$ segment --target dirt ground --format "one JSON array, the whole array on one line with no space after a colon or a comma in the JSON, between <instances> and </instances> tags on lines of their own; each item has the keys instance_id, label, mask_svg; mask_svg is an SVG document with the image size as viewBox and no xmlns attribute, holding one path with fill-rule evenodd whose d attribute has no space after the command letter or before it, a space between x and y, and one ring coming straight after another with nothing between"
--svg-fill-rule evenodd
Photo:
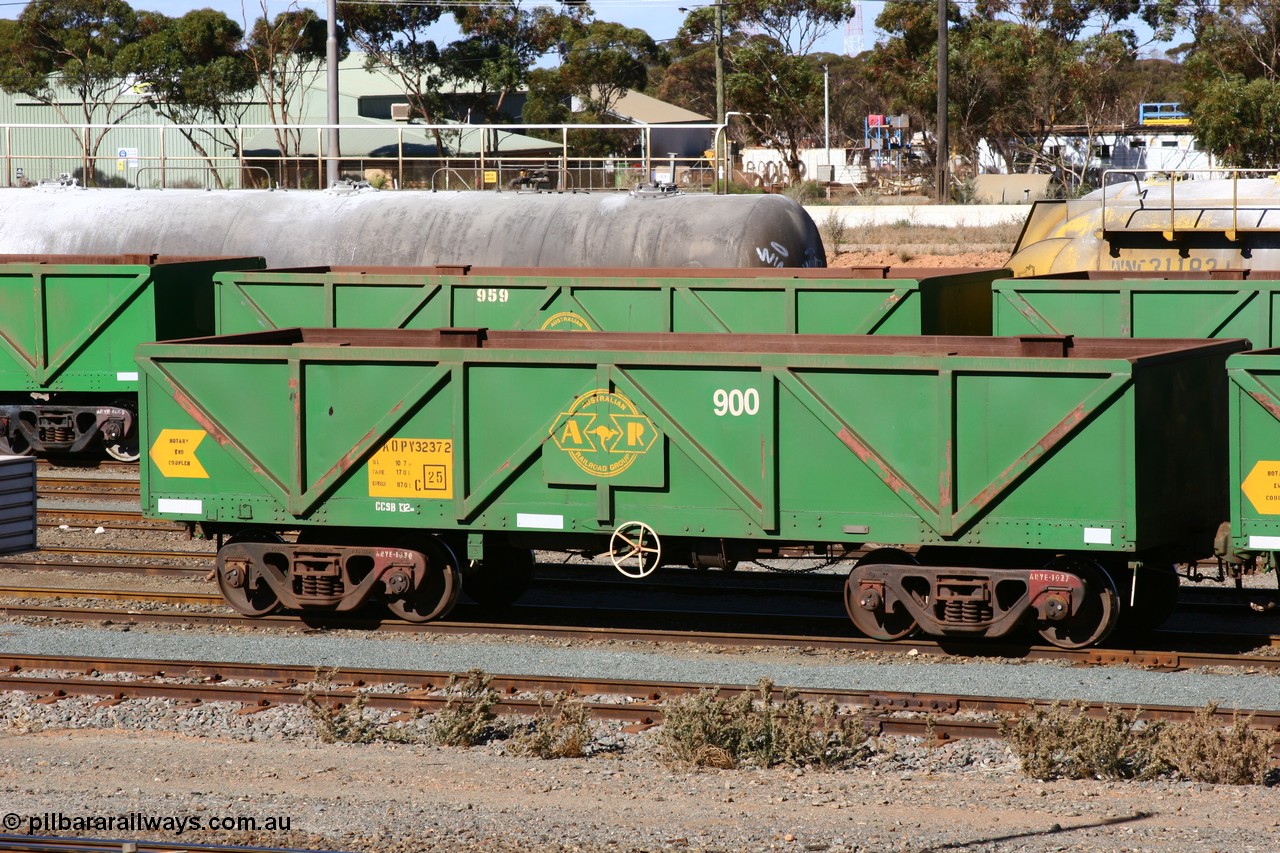
<instances>
[{"instance_id":1,"label":"dirt ground","mask_svg":"<svg viewBox=\"0 0 1280 853\"><path fill-rule=\"evenodd\" d=\"M1008 260L1010 252L1004 251L989 251L948 254L925 253L917 255L907 251L865 251L843 252L827 264L831 267L904 266L930 268L950 268L959 267L992 268L1003 267Z\"/></svg>"}]
</instances>

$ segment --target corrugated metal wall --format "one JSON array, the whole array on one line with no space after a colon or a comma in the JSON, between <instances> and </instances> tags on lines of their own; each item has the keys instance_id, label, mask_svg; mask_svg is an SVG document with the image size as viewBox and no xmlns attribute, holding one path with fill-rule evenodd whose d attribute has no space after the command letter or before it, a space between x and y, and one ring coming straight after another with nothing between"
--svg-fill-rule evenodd
<instances>
[{"instance_id":1,"label":"corrugated metal wall","mask_svg":"<svg viewBox=\"0 0 1280 853\"><path fill-rule=\"evenodd\" d=\"M36 461L34 457L0 456L0 555L36 549L37 522L36 513Z\"/></svg>"}]
</instances>

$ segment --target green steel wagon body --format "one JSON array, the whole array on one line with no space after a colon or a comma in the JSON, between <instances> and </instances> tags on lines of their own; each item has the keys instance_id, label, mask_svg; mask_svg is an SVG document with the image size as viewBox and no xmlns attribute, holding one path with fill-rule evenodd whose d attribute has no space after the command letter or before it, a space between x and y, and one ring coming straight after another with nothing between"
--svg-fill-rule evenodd
<instances>
[{"instance_id":1,"label":"green steel wagon body","mask_svg":"<svg viewBox=\"0 0 1280 853\"><path fill-rule=\"evenodd\" d=\"M1175 338L1245 338L1260 348L1280 345L1280 332L1275 319L1280 313L1280 272L1238 270L1195 277L1132 273L1095 273L1040 279L1000 279L992 284L992 333L996 335L1069 334L1094 337Z\"/></svg>"},{"instance_id":2,"label":"green steel wagon body","mask_svg":"<svg viewBox=\"0 0 1280 853\"><path fill-rule=\"evenodd\" d=\"M217 331L226 334L290 327L407 328L478 327L519 330L860 334L991 334L990 283L1007 270L930 271L877 268L838 271L833 269L743 270L630 270L486 270L480 275L463 268L372 268L365 271L342 268L225 273L217 276Z\"/></svg>"},{"instance_id":3,"label":"green steel wagon body","mask_svg":"<svg viewBox=\"0 0 1280 853\"><path fill-rule=\"evenodd\" d=\"M857 627L876 637L899 637L917 629L945 635L1000 635L1029 619L1051 642L1078 647L1105 637L1119 615L1116 575L1139 563L1159 566L1205 553L1225 512L1225 416L1205 416L1225 394L1225 358L1248 345L1244 341L680 334L450 330L294 329L145 345L138 350L148 463L141 471L142 508L150 516L191 522L232 537L219 554L218 582L229 601L242 612L261 615L278 607L348 609L379 598L405 619L431 619L447 611L459 586L457 564L475 560L477 599L508 600L519 592L534 548L608 554L622 572L642 577L664 562L722 565L799 546L830 556L848 555L866 543L893 543L860 559L846 584L846 605ZM285 528L302 530L296 545L274 536Z\"/></svg>"},{"instance_id":4,"label":"green steel wagon body","mask_svg":"<svg viewBox=\"0 0 1280 853\"><path fill-rule=\"evenodd\" d=\"M52 256L39 260L0 255L0 452L24 454L34 452L76 453L101 444L112 457L137 460L136 405L138 375L133 352L141 342L213 334L213 275L219 271L263 267L259 258L189 259L125 256Z\"/></svg>"},{"instance_id":5,"label":"green steel wagon body","mask_svg":"<svg viewBox=\"0 0 1280 853\"><path fill-rule=\"evenodd\" d=\"M1230 459L1228 481L1231 508L1230 527L1224 530L1217 549L1219 554L1233 564L1253 563L1262 555L1275 570L1280 546L1280 350L1270 349L1241 354L1228 359Z\"/></svg>"}]
</instances>

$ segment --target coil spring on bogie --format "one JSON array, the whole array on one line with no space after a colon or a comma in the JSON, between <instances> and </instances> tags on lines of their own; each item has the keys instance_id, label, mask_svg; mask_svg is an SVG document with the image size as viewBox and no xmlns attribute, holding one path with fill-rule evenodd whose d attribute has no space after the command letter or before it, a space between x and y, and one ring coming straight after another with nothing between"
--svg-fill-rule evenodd
<instances>
[{"instance_id":1,"label":"coil spring on bogie","mask_svg":"<svg viewBox=\"0 0 1280 853\"><path fill-rule=\"evenodd\" d=\"M330 596L344 594L344 585L340 578L328 576L314 576L308 575L297 579L300 586L299 592L305 596Z\"/></svg>"},{"instance_id":2,"label":"coil spring on bogie","mask_svg":"<svg viewBox=\"0 0 1280 853\"><path fill-rule=\"evenodd\" d=\"M950 600L945 603L944 621L953 624L977 624L990 620L992 613L990 606L985 602L973 600Z\"/></svg>"},{"instance_id":3,"label":"coil spring on bogie","mask_svg":"<svg viewBox=\"0 0 1280 853\"><path fill-rule=\"evenodd\" d=\"M56 443L64 443L73 442L75 437L74 429L70 427L46 427L39 430L41 441L47 444Z\"/></svg>"}]
</instances>

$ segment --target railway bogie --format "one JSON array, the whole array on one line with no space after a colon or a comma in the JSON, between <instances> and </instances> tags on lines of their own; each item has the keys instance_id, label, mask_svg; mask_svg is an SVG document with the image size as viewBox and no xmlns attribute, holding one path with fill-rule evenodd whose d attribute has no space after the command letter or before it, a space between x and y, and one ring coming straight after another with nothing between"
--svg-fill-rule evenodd
<instances>
[{"instance_id":1,"label":"railway bogie","mask_svg":"<svg viewBox=\"0 0 1280 853\"><path fill-rule=\"evenodd\" d=\"M289 608L345 608L377 596L393 608L416 597L408 618L433 618L447 611L458 577L532 548L605 553L625 575L642 578L664 563L730 563L749 555L803 547L838 553L871 541L920 550L923 566L881 556L854 567L845 597L855 623L874 636L896 637L915 630L950 636L1000 636L1029 623L1057 645L1084 645L1104 638L1121 613L1121 592L1106 566L1205 557L1224 508L1225 417L1183 417L1211 410L1225 393L1224 360L1246 342L1027 338L974 338L311 329L285 330L145 346L139 350L149 463L142 471L142 501L147 514L201 524L212 531L301 528L299 544L247 543L220 566L222 584L272 591ZM503 598L521 584L489 566L490 598ZM243 387L260 395L246 407Z\"/></svg>"}]
</instances>

